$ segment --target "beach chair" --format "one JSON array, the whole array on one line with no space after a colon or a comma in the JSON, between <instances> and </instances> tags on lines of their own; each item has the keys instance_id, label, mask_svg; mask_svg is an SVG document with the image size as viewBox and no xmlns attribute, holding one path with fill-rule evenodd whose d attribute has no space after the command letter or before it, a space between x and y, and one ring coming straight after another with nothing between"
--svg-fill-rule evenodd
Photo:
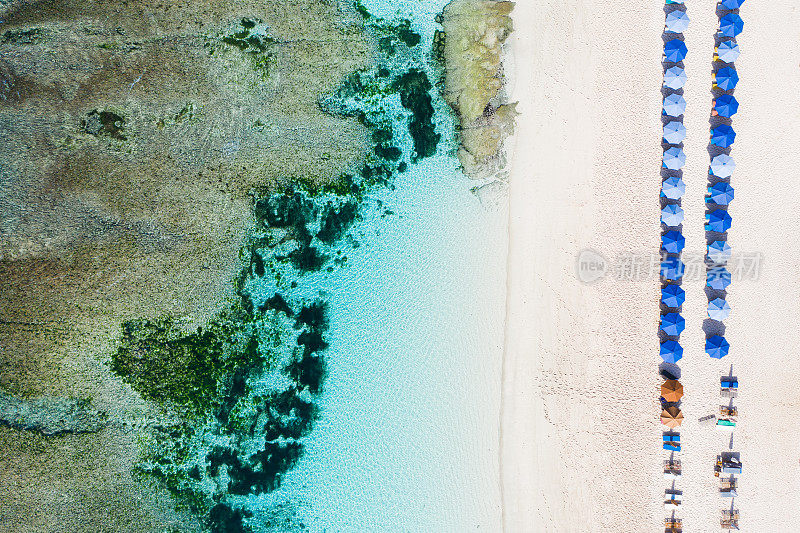
<instances>
[{"instance_id":1,"label":"beach chair","mask_svg":"<svg viewBox=\"0 0 800 533\"><path fill-rule=\"evenodd\" d=\"M726 406L722 405L724 406L720 406L720 416L727 419L736 418L738 415L738 409L735 407Z\"/></svg>"},{"instance_id":2,"label":"beach chair","mask_svg":"<svg viewBox=\"0 0 800 533\"><path fill-rule=\"evenodd\" d=\"M736 423L735 421L727 419L718 419L716 423L716 428L720 430L731 431L735 429Z\"/></svg>"},{"instance_id":3,"label":"beach chair","mask_svg":"<svg viewBox=\"0 0 800 533\"><path fill-rule=\"evenodd\" d=\"M721 497L733 497L737 496L737 479L725 479L721 481L720 492Z\"/></svg>"},{"instance_id":4,"label":"beach chair","mask_svg":"<svg viewBox=\"0 0 800 533\"><path fill-rule=\"evenodd\" d=\"M680 439L680 435L663 434L663 449L669 451L681 451Z\"/></svg>"},{"instance_id":5,"label":"beach chair","mask_svg":"<svg viewBox=\"0 0 800 533\"><path fill-rule=\"evenodd\" d=\"M681 504L680 500L669 499L671 500L665 500L664 502L664 506L665 510L674 510L678 509Z\"/></svg>"},{"instance_id":6,"label":"beach chair","mask_svg":"<svg viewBox=\"0 0 800 533\"><path fill-rule=\"evenodd\" d=\"M682 533L682 520L674 518L665 518L665 533Z\"/></svg>"},{"instance_id":7,"label":"beach chair","mask_svg":"<svg viewBox=\"0 0 800 533\"><path fill-rule=\"evenodd\" d=\"M738 509L734 509L736 510L722 510L722 518L728 520L737 520L738 522L739 517L739 513Z\"/></svg>"},{"instance_id":8,"label":"beach chair","mask_svg":"<svg viewBox=\"0 0 800 533\"><path fill-rule=\"evenodd\" d=\"M739 520L730 520L722 519L721 518L720 523L722 529L731 530L739 530L738 521Z\"/></svg>"},{"instance_id":9,"label":"beach chair","mask_svg":"<svg viewBox=\"0 0 800 533\"><path fill-rule=\"evenodd\" d=\"M738 381L734 378L721 378L721 396L728 398L736 398L738 395Z\"/></svg>"},{"instance_id":10,"label":"beach chair","mask_svg":"<svg viewBox=\"0 0 800 533\"><path fill-rule=\"evenodd\" d=\"M674 461L666 460L664 463L664 479L676 479L681 477L682 473L682 467L680 461Z\"/></svg>"}]
</instances>

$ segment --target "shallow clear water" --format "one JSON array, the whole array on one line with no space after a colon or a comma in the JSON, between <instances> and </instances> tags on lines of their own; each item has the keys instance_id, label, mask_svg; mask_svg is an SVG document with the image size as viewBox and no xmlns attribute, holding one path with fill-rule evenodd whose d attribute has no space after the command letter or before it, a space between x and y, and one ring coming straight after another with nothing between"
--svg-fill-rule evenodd
<instances>
[{"instance_id":1,"label":"shallow clear water","mask_svg":"<svg viewBox=\"0 0 800 533\"><path fill-rule=\"evenodd\" d=\"M350 261L330 280L331 345L326 355L329 373L321 400L322 417L306 442L304 458L285 476L283 487L268 499L294 502L299 520L313 531L444 531L491 530L499 520L498 466L497 457L505 277L505 212L484 208L468 189L470 181L458 172L453 157L441 156L417 165L397 180L397 190L382 194L386 207L396 213L383 219L373 213L360 227L376 230L362 238L362 245L348 255Z\"/></svg>"},{"instance_id":2,"label":"shallow clear water","mask_svg":"<svg viewBox=\"0 0 800 533\"><path fill-rule=\"evenodd\" d=\"M437 132L443 136L438 155L415 163L394 179L395 189L374 189L353 232L360 246L346 250L347 264L331 273L308 274L294 292L307 298L322 297L328 302L330 326L325 339L331 344L325 354L328 373L319 400L320 418L304 441L305 450L298 464L284 475L280 489L251 499L249 508L264 517L291 516L291 522L312 531L347 532L451 532L496 530L500 515L498 451L500 380L505 304L506 213L503 206L484 207L470 189L474 184L460 172L454 153L454 119L441 98L435 98ZM388 17L399 12L422 36L422 48L429 49L442 3L365 3L373 14ZM394 128L406 154L412 149L404 121ZM390 98L381 105L391 105L401 118L400 102ZM264 285L263 293L272 294L272 285ZM264 531L274 527L264 518Z\"/></svg>"}]
</instances>

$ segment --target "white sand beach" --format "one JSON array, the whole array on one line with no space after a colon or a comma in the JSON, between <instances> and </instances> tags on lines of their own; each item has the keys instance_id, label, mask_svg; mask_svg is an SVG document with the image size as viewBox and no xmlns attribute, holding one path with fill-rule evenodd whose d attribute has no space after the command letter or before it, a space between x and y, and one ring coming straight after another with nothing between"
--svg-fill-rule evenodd
<instances>
[{"instance_id":1,"label":"white sand beach","mask_svg":"<svg viewBox=\"0 0 800 533\"><path fill-rule=\"evenodd\" d=\"M663 3L553 0L539 3L516 3L513 44L516 60L514 97L520 110L510 197L509 297L504 379L501 469L503 476L504 532L663 531L663 492L668 486L661 474L662 462L658 364L659 279L656 271L636 281L607 277L589 286L578 281L575 260L582 249L596 250L612 265L620 256L657 254L659 243L659 213ZM720 510L732 502L719 496L713 470L716 454L729 449L729 435L697 421L720 408L719 381L732 365L740 383L739 418L732 450L740 452L744 467L735 507L740 510L742 531L800 531L800 451L797 379L800 363L796 357L799 283L791 252L799 247L794 208L798 199L795 170L800 164L795 140L800 131L796 98L800 81L800 11L792 1L748 0L741 9L745 30L737 39L743 52L736 64L741 80L735 94L742 106L732 122L738 136L731 154L738 165L731 182L736 190L729 241L735 253L761 253L763 270L757 279L735 280L728 293L733 310L725 331L732 353L718 362L704 354L705 278L687 276L682 369L684 423L682 429L684 477L675 486L684 491L684 504L678 514L688 531L719 531ZM717 19L714 0L704 0L686 5L692 23L687 31L685 142L685 254L700 256L705 252L704 216L712 57Z\"/></svg>"}]
</instances>

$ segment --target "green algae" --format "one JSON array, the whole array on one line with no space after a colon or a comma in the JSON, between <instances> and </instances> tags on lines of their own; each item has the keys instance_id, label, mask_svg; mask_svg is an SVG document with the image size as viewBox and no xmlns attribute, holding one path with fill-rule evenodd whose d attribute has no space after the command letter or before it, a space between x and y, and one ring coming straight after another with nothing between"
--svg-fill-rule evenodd
<instances>
[{"instance_id":1,"label":"green algae","mask_svg":"<svg viewBox=\"0 0 800 533\"><path fill-rule=\"evenodd\" d=\"M96 136L104 136L113 138L119 140L128 140L124 134L126 118L121 114L110 110L100 110L96 109L89 112L84 119L81 120L80 127L81 131Z\"/></svg>"},{"instance_id":2,"label":"green algae","mask_svg":"<svg viewBox=\"0 0 800 533\"><path fill-rule=\"evenodd\" d=\"M416 153L414 158L419 159L432 156L435 152L441 136L436 132L433 120L434 110L430 93L432 85L424 71L412 69L396 78L393 85L394 89L400 94L402 105L413 114L409 124L409 130L413 139Z\"/></svg>"},{"instance_id":3,"label":"green algae","mask_svg":"<svg viewBox=\"0 0 800 533\"><path fill-rule=\"evenodd\" d=\"M124 323L121 344L112 357L110 368L144 397L155 402L173 404L195 411L208 407L217 396L222 378L226 373L240 366L254 366L260 359L256 342L252 337L245 343L237 342L237 335L242 334L244 329L240 324L242 317L234 309L229 316L219 316L205 328L198 328L193 334L184 334L171 316L155 320L132 320Z\"/></svg>"}]
</instances>

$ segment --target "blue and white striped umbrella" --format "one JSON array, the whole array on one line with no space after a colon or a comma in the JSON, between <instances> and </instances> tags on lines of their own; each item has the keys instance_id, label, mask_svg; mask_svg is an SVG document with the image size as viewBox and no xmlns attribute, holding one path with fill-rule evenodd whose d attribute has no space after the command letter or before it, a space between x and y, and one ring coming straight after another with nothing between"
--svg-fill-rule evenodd
<instances>
[{"instance_id":1,"label":"blue and white striped umbrella","mask_svg":"<svg viewBox=\"0 0 800 533\"><path fill-rule=\"evenodd\" d=\"M705 216L706 221L705 230L714 232L723 233L730 229L732 221L730 214L725 209L718 209Z\"/></svg>"},{"instance_id":2,"label":"blue and white striped umbrella","mask_svg":"<svg viewBox=\"0 0 800 533\"><path fill-rule=\"evenodd\" d=\"M661 301L666 307L677 308L683 304L685 300L685 291L680 286L673 284L669 284L662 288L661 295Z\"/></svg>"},{"instance_id":3,"label":"blue and white striped umbrella","mask_svg":"<svg viewBox=\"0 0 800 533\"><path fill-rule=\"evenodd\" d=\"M715 290L726 290L731 283L731 275L725 267L715 267L707 270L707 286Z\"/></svg>"},{"instance_id":4,"label":"blue and white striped umbrella","mask_svg":"<svg viewBox=\"0 0 800 533\"><path fill-rule=\"evenodd\" d=\"M739 80L736 70L730 67L724 67L717 70L714 74L714 86L725 91L730 91L735 88Z\"/></svg>"},{"instance_id":5,"label":"blue and white striped umbrella","mask_svg":"<svg viewBox=\"0 0 800 533\"><path fill-rule=\"evenodd\" d=\"M725 320L730 315L731 309L730 305L722 298L716 298L708 303L707 312L709 318L719 321Z\"/></svg>"},{"instance_id":6,"label":"blue and white striped umbrella","mask_svg":"<svg viewBox=\"0 0 800 533\"><path fill-rule=\"evenodd\" d=\"M670 144L679 144L686 138L686 128L681 122L676 120L677 121L671 121L664 125L663 130L663 137L666 142Z\"/></svg>"},{"instance_id":7,"label":"blue and white striped umbrella","mask_svg":"<svg viewBox=\"0 0 800 533\"><path fill-rule=\"evenodd\" d=\"M734 40L722 41L716 49L716 53L719 60L728 63L732 63L736 61L740 55L739 45Z\"/></svg>"},{"instance_id":8,"label":"blue and white striped umbrella","mask_svg":"<svg viewBox=\"0 0 800 533\"><path fill-rule=\"evenodd\" d=\"M683 222L684 216L684 211L678 204L668 204L661 211L661 220L664 225L671 227L677 227Z\"/></svg>"},{"instance_id":9,"label":"blue and white striped umbrella","mask_svg":"<svg viewBox=\"0 0 800 533\"><path fill-rule=\"evenodd\" d=\"M738 35L742 32L744 23L741 17L737 14L733 13L729 13L720 19L720 26L719 28L722 35L728 37L734 37Z\"/></svg>"},{"instance_id":10,"label":"blue and white striped umbrella","mask_svg":"<svg viewBox=\"0 0 800 533\"><path fill-rule=\"evenodd\" d=\"M663 250L668 253L679 253L685 248L685 237L678 231L671 230L663 234L661 238L662 246Z\"/></svg>"},{"instance_id":11,"label":"blue and white striped umbrella","mask_svg":"<svg viewBox=\"0 0 800 533\"><path fill-rule=\"evenodd\" d=\"M731 176L736 166L733 158L726 154L719 154L712 159L710 166L711 172L716 176L722 178L727 178Z\"/></svg>"},{"instance_id":12,"label":"blue and white striped umbrella","mask_svg":"<svg viewBox=\"0 0 800 533\"><path fill-rule=\"evenodd\" d=\"M678 33L682 33L688 28L690 20L686 12L677 9L670 12L666 15L666 27L669 32Z\"/></svg>"},{"instance_id":13,"label":"blue and white striped umbrella","mask_svg":"<svg viewBox=\"0 0 800 533\"><path fill-rule=\"evenodd\" d=\"M660 268L660 274L663 279L672 281L680 279L684 275L685 267L684 263L679 259L675 257L670 257L661 262Z\"/></svg>"},{"instance_id":14,"label":"blue and white striped umbrella","mask_svg":"<svg viewBox=\"0 0 800 533\"><path fill-rule=\"evenodd\" d=\"M720 359L728 354L730 346L727 340L723 336L715 335L706 339L705 349L706 353L711 357L716 359Z\"/></svg>"},{"instance_id":15,"label":"blue and white striped umbrella","mask_svg":"<svg viewBox=\"0 0 800 533\"><path fill-rule=\"evenodd\" d=\"M686 102L683 96L673 93L665 97L663 103L663 111L667 116L678 117L684 113L686 106Z\"/></svg>"},{"instance_id":16,"label":"blue and white striped umbrella","mask_svg":"<svg viewBox=\"0 0 800 533\"><path fill-rule=\"evenodd\" d=\"M721 5L723 8L731 10L737 9L741 7L745 0L722 0Z\"/></svg>"},{"instance_id":17,"label":"blue and white striped umbrella","mask_svg":"<svg viewBox=\"0 0 800 533\"><path fill-rule=\"evenodd\" d=\"M666 178L662 183L661 195L669 199L676 200L680 199L685 193L685 184L682 179L674 176Z\"/></svg>"},{"instance_id":18,"label":"blue and white striped umbrella","mask_svg":"<svg viewBox=\"0 0 800 533\"><path fill-rule=\"evenodd\" d=\"M687 77L683 68L679 66L672 66L665 71L664 78L664 86L671 89L676 90L682 88L685 84Z\"/></svg>"},{"instance_id":19,"label":"blue and white striped umbrella","mask_svg":"<svg viewBox=\"0 0 800 533\"><path fill-rule=\"evenodd\" d=\"M716 264L724 264L731 256L731 247L726 241L715 241L707 246L707 256L709 260Z\"/></svg>"},{"instance_id":20,"label":"blue and white striped umbrella","mask_svg":"<svg viewBox=\"0 0 800 533\"><path fill-rule=\"evenodd\" d=\"M667 335L674 336L678 336L685 330L685 320L679 313L665 313L661 318L660 329Z\"/></svg>"},{"instance_id":21,"label":"blue and white striped umbrella","mask_svg":"<svg viewBox=\"0 0 800 533\"><path fill-rule=\"evenodd\" d=\"M727 183L719 182L708 187L708 202L719 205L728 205L734 198L734 188Z\"/></svg>"},{"instance_id":22,"label":"blue and white striped umbrella","mask_svg":"<svg viewBox=\"0 0 800 533\"><path fill-rule=\"evenodd\" d=\"M660 346L660 355L663 360L668 363L675 363L681 359L683 354L683 349L680 344L671 340L663 342Z\"/></svg>"},{"instance_id":23,"label":"blue and white striped umbrella","mask_svg":"<svg viewBox=\"0 0 800 533\"><path fill-rule=\"evenodd\" d=\"M671 147L664 151L662 163L665 168L672 170L679 170L685 165L686 157L685 153L679 148L675 147Z\"/></svg>"},{"instance_id":24,"label":"blue and white striped umbrella","mask_svg":"<svg viewBox=\"0 0 800 533\"><path fill-rule=\"evenodd\" d=\"M731 146L735 140L736 134L732 127L726 124L722 124L710 130L711 144L724 148Z\"/></svg>"}]
</instances>

